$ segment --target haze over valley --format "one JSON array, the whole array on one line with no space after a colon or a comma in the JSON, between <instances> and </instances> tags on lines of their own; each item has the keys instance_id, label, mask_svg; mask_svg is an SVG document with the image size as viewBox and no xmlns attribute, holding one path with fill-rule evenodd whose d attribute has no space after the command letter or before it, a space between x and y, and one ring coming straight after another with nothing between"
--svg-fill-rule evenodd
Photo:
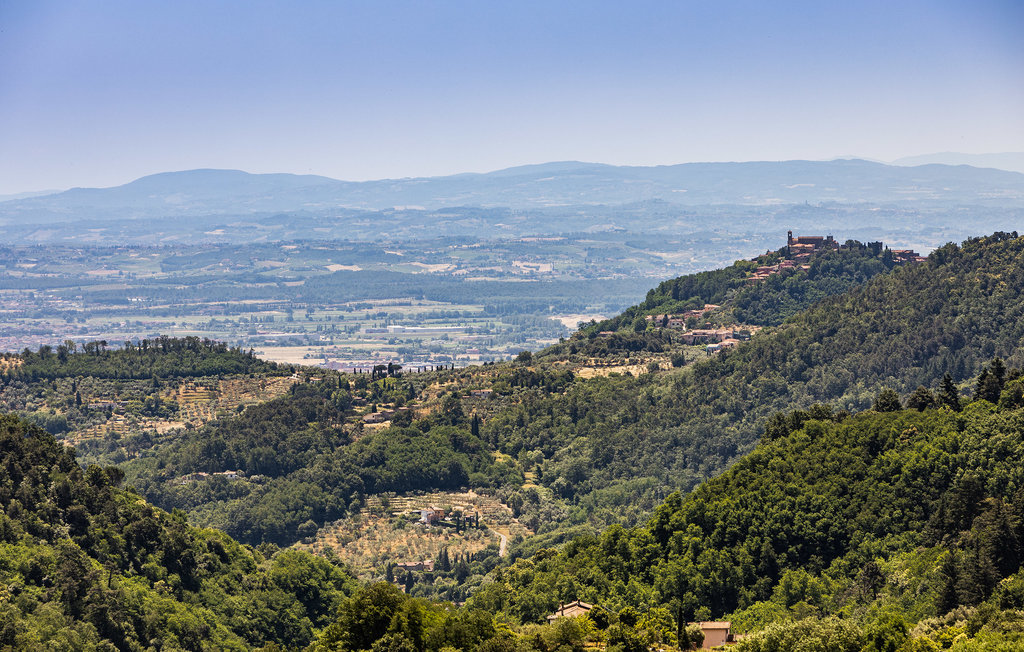
<instances>
[{"instance_id":1,"label":"haze over valley","mask_svg":"<svg viewBox=\"0 0 1024 652\"><path fill-rule=\"evenodd\" d=\"M253 175L235 171L200 170L157 175L108 189L77 189L46 196L0 202L0 239L9 245L0 267L0 285L6 297L0 347L12 351L86 337L121 343L159 335L195 335L225 341L273 360L352 368L391 363L412 366L478 363L512 358L520 350L536 350L570 334L578 323L613 315L640 298L650 285L668 277L723 265L779 247L784 232L829 234L926 252L986 228L1012 229L1024 213L1024 174L959 166L895 167L861 161L839 160L830 162L695 164L654 168L626 168L574 163L543 164L482 175L356 183L290 175ZM385 207L386 202L418 204L422 207Z\"/></svg>"}]
</instances>

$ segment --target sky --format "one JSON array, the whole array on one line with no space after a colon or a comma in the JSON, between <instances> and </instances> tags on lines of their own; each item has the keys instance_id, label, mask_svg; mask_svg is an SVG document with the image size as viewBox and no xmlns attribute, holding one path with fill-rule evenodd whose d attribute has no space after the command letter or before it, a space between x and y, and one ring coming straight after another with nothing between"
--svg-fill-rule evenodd
<instances>
[{"instance_id":1,"label":"sky","mask_svg":"<svg viewBox=\"0 0 1024 652\"><path fill-rule=\"evenodd\" d=\"M479 172L560 159L647 166L697 161L816 159L856 156L885 161L943 150L974 153L1024 151L1024 6L1020 0L749 1L455 0L281 1L177 0L173 2L0 0L0 193L117 185L151 173L197 168L228 168L259 172L309 173L354 180Z\"/></svg>"}]
</instances>

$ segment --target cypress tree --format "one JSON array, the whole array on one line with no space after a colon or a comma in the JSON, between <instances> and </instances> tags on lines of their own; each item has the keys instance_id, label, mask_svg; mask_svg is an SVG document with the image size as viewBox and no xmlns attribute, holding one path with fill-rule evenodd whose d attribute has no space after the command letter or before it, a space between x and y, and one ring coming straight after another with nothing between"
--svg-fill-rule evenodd
<instances>
[{"instance_id":1,"label":"cypress tree","mask_svg":"<svg viewBox=\"0 0 1024 652\"><path fill-rule=\"evenodd\" d=\"M939 569L939 588L936 599L936 609L939 614L945 614L958 606L959 602L956 588L959 575L953 551L949 551L944 557Z\"/></svg>"}]
</instances>

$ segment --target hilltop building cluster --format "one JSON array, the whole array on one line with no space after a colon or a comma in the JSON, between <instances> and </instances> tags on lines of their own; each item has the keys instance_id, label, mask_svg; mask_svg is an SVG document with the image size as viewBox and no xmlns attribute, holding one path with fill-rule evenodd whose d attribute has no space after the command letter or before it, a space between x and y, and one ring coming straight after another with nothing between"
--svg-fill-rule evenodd
<instances>
[{"instance_id":1,"label":"hilltop building cluster","mask_svg":"<svg viewBox=\"0 0 1024 652\"><path fill-rule=\"evenodd\" d=\"M742 342L750 339L753 333L760 329L756 326L729 327L706 329L697 329L687 330L686 319L690 317L701 316L719 306L706 304L705 309L686 312L698 314L680 315L649 315L644 318L649 322L653 322L657 326L683 331L679 339L686 345L705 345L707 353L712 354L735 346Z\"/></svg>"},{"instance_id":2,"label":"hilltop building cluster","mask_svg":"<svg viewBox=\"0 0 1024 652\"><path fill-rule=\"evenodd\" d=\"M758 267L752 276L748 277L745 281L749 284L754 284L766 279L773 275L789 269L794 269L798 267L797 263L794 260L786 259L775 265L763 265ZM810 269L810 264L803 264L799 265L799 269Z\"/></svg>"},{"instance_id":3,"label":"hilltop building cluster","mask_svg":"<svg viewBox=\"0 0 1024 652\"><path fill-rule=\"evenodd\" d=\"M705 304L703 308L688 310L680 314L662 314L645 316L646 321L657 327L667 328L682 331L680 339L685 345L705 345L707 354L716 353L735 346L742 341L749 340L753 333L759 328L755 326L728 327L709 329L696 329L688 330L687 323L689 319L700 319L721 306L714 304Z\"/></svg>"},{"instance_id":4,"label":"hilltop building cluster","mask_svg":"<svg viewBox=\"0 0 1024 652\"><path fill-rule=\"evenodd\" d=\"M847 245L840 245L832 235L822 236L802 236L794 237L791 229L787 234L787 247L784 253L786 261L799 261L809 259L812 254L827 250L838 250ZM882 241L873 241L866 244L867 249L880 257L887 251L891 254L894 262L898 264L913 262L921 262L926 259L916 251L909 249L886 249Z\"/></svg>"},{"instance_id":5,"label":"hilltop building cluster","mask_svg":"<svg viewBox=\"0 0 1024 652\"><path fill-rule=\"evenodd\" d=\"M776 253L783 255L781 260L776 264L760 266L744 281L749 284L756 284L776 274L795 269L808 270L811 266L808 261L815 254L827 251L835 251L848 247L865 247L877 256L890 257L894 265L925 261L916 251L908 249L888 250L881 241L870 242L865 245L851 242L841 245L831 234L824 236L794 236L791 230L787 232L787 246ZM644 316L649 325L682 331L681 341L688 345L705 345L708 355L733 347L749 337L759 328L748 326L732 328L698 329L689 330L688 326L720 307L714 304L705 304L702 308L688 310L680 314L660 314ZM601 332L600 336L611 336L613 332Z\"/></svg>"},{"instance_id":6,"label":"hilltop building cluster","mask_svg":"<svg viewBox=\"0 0 1024 652\"><path fill-rule=\"evenodd\" d=\"M830 250L838 250L844 247L831 234L826 236L794 236L791 230L787 232L787 247L779 252L784 255L784 259L777 264L759 266L753 274L745 280L750 284L755 284L783 271L797 268L806 270L811 267L807 262L814 254ZM866 244L867 249L871 251L877 256L890 255L894 264L904 264L914 262L923 262L925 258L912 249L886 249L882 241L873 241Z\"/></svg>"},{"instance_id":7,"label":"hilltop building cluster","mask_svg":"<svg viewBox=\"0 0 1024 652\"><path fill-rule=\"evenodd\" d=\"M688 330L687 325L688 320L703 318L710 312L721 306L713 304L705 304L703 308L688 310L680 314L662 314L645 316L646 321L657 327L668 328L682 331L681 341L688 345L706 345L706 349L709 354L718 352L736 345L740 342L750 338L751 332L748 328L738 329L731 328L701 329Z\"/></svg>"},{"instance_id":8,"label":"hilltop building cluster","mask_svg":"<svg viewBox=\"0 0 1024 652\"><path fill-rule=\"evenodd\" d=\"M687 310L679 314L668 314L648 315L644 318L649 322L653 322L655 326L680 329L685 329L687 320L691 318L702 318L708 313L720 307L719 305L713 304L705 304L703 308Z\"/></svg>"},{"instance_id":9,"label":"hilltop building cluster","mask_svg":"<svg viewBox=\"0 0 1024 652\"><path fill-rule=\"evenodd\" d=\"M901 264L912 262L923 262L927 259L916 252L917 251L906 249L902 249L898 250L890 250L893 257L894 263Z\"/></svg>"},{"instance_id":10,"label":"hilltop building cluster","mask_svg":"<svg viewBox=\"0 0 1024 652\"><path fill-rule=\"evenodd\" d=\"M825 250L838 250L840 247L839 243L834 239L832 235L824 236L801 236L794 238L792 230L787 232L787 258L796 260L809 258L814 253Z\"/></svg>"}]
</instances>

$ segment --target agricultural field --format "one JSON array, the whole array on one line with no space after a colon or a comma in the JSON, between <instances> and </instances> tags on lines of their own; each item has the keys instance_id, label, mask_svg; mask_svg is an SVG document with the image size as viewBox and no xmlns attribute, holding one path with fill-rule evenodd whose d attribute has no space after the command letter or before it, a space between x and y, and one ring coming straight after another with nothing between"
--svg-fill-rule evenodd
<instances>
[{"instance_id":1,"label":"agricultural field","mask_svg":"<svg viewBox=\"0 0 1024 652\"><path fill-rule=\"evenodd\" d=\"M269 377L256 379L242 378L183 380L161 390L157 395L166 405L177 405L177 410L165 418L136 418L128 412L126 403L116 389L105 396L98 396L95 401L101 404L116 403L109 410L110 417L105 421L69 435L67 442L77 446L90 439L102 439L114 434L122 436L134 432L145 430L153 430L161 434L175 428L195 428L213 420L241 410L246 406L274 399L286 393L296 379L292 377Z\"/></svg>"},{"instance_id":2,"label":"agricultural field","mask_svg":"<svg viewBox=\"0 0 1024 652\"><path fill-rule=\"evenodd\" d=\"M515 518L511 509L494 497L471 492L436 492L417 494L390 494L370 496L358 513L320 528L315 536L298 543L296 547L320 553L330 548L361 577L380 576L384 567L390 564L425 562L436 559L444 548L452 557L478 553L493 546L502 557L508 544L524 540L534 533ZM421 510L434 510L449 514L458 513L471 519L479 514L479 526L473 524L457 529L452 518L428 525L422 522Z\"/></svg>"},{"instance_id":3,"label":"agricultural field","mask_svg":"<svg viewBox=\"0 0 1024 652\"><path fill-rule=\"evenodd\" d=\"M390 362L409 367L460 366L507 359L522 350L536 350L567 336L579 323L603 318L636 301L653 281L671 274L677 266L620 243L584 238L529 239L468 243L461 239L395 244L334 242L237 245L219 244L185 246L173 250L159 246L87 247L0 247L0 351L16 351L71 340L107 340L111 346L160 335L210 338L247 349L268 360L352 370Z\"/></svg>"}]
</instances>

